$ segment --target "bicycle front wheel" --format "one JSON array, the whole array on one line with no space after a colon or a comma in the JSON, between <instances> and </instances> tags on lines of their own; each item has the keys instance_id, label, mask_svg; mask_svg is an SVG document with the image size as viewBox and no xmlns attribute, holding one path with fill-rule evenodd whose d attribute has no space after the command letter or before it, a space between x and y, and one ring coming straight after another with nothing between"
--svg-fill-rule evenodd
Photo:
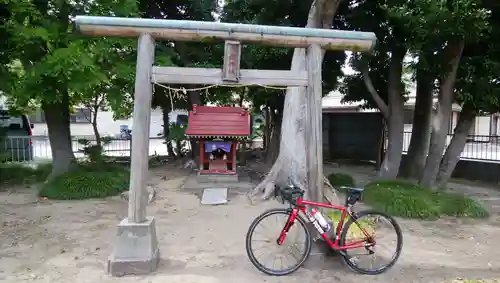
<instances>
[{"instance_id":1,"label":"bicycle front wheel","mask_svg":"<svg viewBox=\"0 0 500 283\"><path fill-rule=\"evenodd\" d=\"M345 247L355 243L362 243L369 244L365 247L346 249L342 258L345 264L352 270L360 274L375 275L382 273L386 271L395 264L399 257L402 249L403 239L401 229L395 219L384 213L369 210L357 213L354 218L349 219L343 228L340 240L339 245Z\"/></svg>"},{"instance_id":2,"label":"bicycle front wheel","mask_svg":"<svg viewBox=\"0 0 500 283\"><path fill-rule=\"evenodd\" d=\"M282 245L278 244L278 239L286 224L290 221L291 211L286 209L273 209L265 212L256 218L250 226L246 236L246 251L249 258L253 265L263 273L274 276L281 276L291 274L301 267L308 257L311 251L312 240L310 232L307 228L305 221L298 215L288 231L285 240ZM266 228L270 228L271 231L261 231Z\"/></svg>"}]
</instances>

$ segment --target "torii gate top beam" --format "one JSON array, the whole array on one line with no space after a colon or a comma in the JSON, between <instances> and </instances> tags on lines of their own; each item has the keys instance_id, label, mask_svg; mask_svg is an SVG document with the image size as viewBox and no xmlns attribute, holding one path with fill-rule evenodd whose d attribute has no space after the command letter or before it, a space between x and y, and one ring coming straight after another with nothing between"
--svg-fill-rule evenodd
<instances>
[{"instance_id":1,"label":"torii gate top beam","mask_svg":"<svg viewBox=\"0 0 500 283\"><path fill-rule=\"evenodd\" d=\"M313 44L319 44L323 49L332 50L371 51L375 45L376 39L375 34L370 32L348 31L308 28L257 25L213 22L131 18L86 16L75 16L75 29L86 35L97 36L137 37L142 33L148 33L157 39L184 41L193 41L232 40L243 42L251 42L277 46L294 47L307 47Z\"/></svg>"}]
</instances>

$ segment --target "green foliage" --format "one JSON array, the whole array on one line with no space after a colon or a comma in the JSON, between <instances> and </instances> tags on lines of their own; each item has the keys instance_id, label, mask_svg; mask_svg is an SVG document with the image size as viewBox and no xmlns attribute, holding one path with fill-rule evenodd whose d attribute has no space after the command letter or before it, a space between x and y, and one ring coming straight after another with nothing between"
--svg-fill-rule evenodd
<instances>
[{"instance_id":1,"label":"green foliage","mask_svg":"<svg viewBox=\"0 0 500 283\"><path fill-rule=\"evenodd\" d=\"M39 194L42 197L46 197L50 199L67 200L77 200L95 198L102 198L117 195L122 192L128 190L130 170L121 166L105 164L97 165L88 165L80 165L78 169L64 174L45 184Z\"/></svg>"},{"instance_id":2,"label":"green foliage","mask_svg":"<svg viewBox=\"0 0 500 283\"><path fill-rule=\"evenodd\" d=\"M363 201L374 208L385 212L391 215L407 218L430 219L436 219L443 216L481 218L488 217L488 212L478 201L461 195L442 192L435 192L429 189L414 184L399 180L388 181L383 181L373 182L366 186L363 196Z\"/></svg>"},{"instance_id":3,"label":"green foliage","mask_svg":"<svg viewBox=\"0 0 500 283\"><path fill-rule=\"evenodd\" d=\"M185 140L186 138L185 132L187 127L187 126L174 122L172 122L171 124L170 122L169 134L169 138L177 141L178 140Z\"/></svg>"},{"instance_id":4,"label":"green foliage","mask_svg":"<svg viewBox=\"0 0 500 283\"><path fill-rule=\"evenodd\" d=\"M53 1L37 2L23 0L19 1L6 1L10 13L0 27L1 31L9 35L9 43L0 51L8 60L0 75L5 83L0 83L0 90L7 94L12 107L25 108L30 105L40 106L40 102L53 103L60 101L69 92L71 104L87 104L97 96L104 97L109 106L118 113L130 112L131 98L130 92L133 81L135 49L135 41L131 39L95 38L85 37L73 32L71 22L74 14L129 16L137 15L136 2L128 0L110 1L106 0L73 2L63 1Z\"/></svg>"},{"instance_id":5,"label":"green foliage","mask_svg":"<svg viewBox=\"0 0 500 283\"><path fill-rule=\"evenodd\" d=\"M0 185L16 185L31 184L39 182L43 182L47 177L51 171L52 167L50 163L46 163L35 165L26 164L22 163L10 163L6 162L4 163L0 163Z\"/></svg>"},{"instance_id":6,"label":"green foliage","mask_svg":"<svg viewBox=\"0 0 500 283\"><path fill-rule=\"evenodd\" d=\"M183 155L186 153L185 151L187 144L187 138L185 134L186 128L187 130L187 125L182 125L178 123L174 122L172 122L171 124L170 122L169 133L169 140L174 142L176 146L176 149L177 155Z\"/></svg>"},{"instance_id":7,"label":"green foliage","mask_svg":"<svg viewBox=\"0 0 500 283\"><path fill-rule=\"evenodd\" d=\"M350 28L374 32L378 39L376 49L370 57L357 54L350 59L355 70L360 70L361 66L368 66L373 84L379 95L387 102L388 80L388 74L391 52L397 48L402 48L416 59L404 64L403 69L415 71L419 67L433 75L432 79L439 79L449 68L449 56L446 52L446 47L450 42L463 40L469 44L465 49L485 49L474 45L478 42L486 41L495 42L493 38L486 39L492 31L491 10L485 8L481 2L475 0L443 1L426 0L422 1L418 0L405 1L397 0L386 0L382 1L362 1L351 11L347 23ZM492 80L485 77L486 72L479 72L468 67L469 61L465 60L460 63L462 70L458 77L458 82L465 82L460 77L464 75L473 81L478 81L467 88L462 84L459 89L466 90L461 92L462 98L457 97L459 103L465 100L473 101L482 106L486 106L483 100L488 100L496 95L483 95L484 93L475 89L476 84L482 84L484 89L492 85ZM349 102L356 101L365 101L367 106L376 109L376 105L368 92L360 74L349 75L345 80L342 90L346 96L344 100ZM483 57L480 64L487 63ZM490 74L497 73L490 68ZM488 52L482 52L485 56Z\"/></svg>"},{"instance_id":8,"label":"green foliage","mask_svg":"<svg viewBox=\"0 0 500 283\"><path fill-rule=\"evenodd\" d=\"M100 143L102 144L95 144L91 141L87 139L78 139L78 143L84 146L80 151L87 157L90 162L95 163L103 163L105 158L103 148L106 145L112 142L112 137L102 137Z\"/></svg>"},{"instance_id":9,"label":"green foliage","mask_svg":"<svg viewBox=\"0 0 500 283\"><path fill-rule=\"evenodd\" d=\"M222 20L226 22L246 23L255 24L284 26L303 27L307 24L308 14L312 1L294 0L264 1L257 0L243 1L232 0L230 1L225 1L222 16ZM268 69L289 70L294 50L292 48L272 47L260 45L248 45L243 48L241 68L254 69ZM250 87L248 90L240 89L235 90L240 94L247 91L246 96L249 101L252 101L254 108L258 109L262 106L269 106L273 109L281 112L284 101L284 90L268 89L260 87ZM346 53L329 51L325 55L322 74L323 80L323 89L325 94L337 87L338 78L341 74L341 66L344 62ZM334 28L343 28L343 23L335 21L332 24Z\"/></svg>"},{"instance_id":10,"label":"green foliage","mask_svg":"<svg viewBox=\"0 0 500 283\"><path fill-rule=\"evenodd\" d=\"M442 42L454 37L459 37L472 40L476 40L485 32L489 29L487 20L489 17L489 11L481 6L480 2L476 0L457 0L451 1L421 0L404 1L394 0L389 0L381 7L386 11L392 23L403 29L413 32L410 38L415 47L420 48L427 44L427 41L434 42Z\"/></svg>"},{"instance_id":11,"label":"green foliage","mask_svg":"<svg viewBox=\"0 0 500 283\"><path fill-rule=\"evenodd\" d=\"M105 136L101 137L101 144L104 146L110 144L114 139L113 137L109 136Z\"/></svg>"},{"instance_id":12,"label":"green foliage","mask_svg":"<svg viewBox=\"0 0 500 283\"><path fill-rule=\"evenodd\" d=\"M158 42L156 50L156 64L167 66L193 67L218 68L222 67L222 61L224 46L221 41L214 42L211 40L205 40L201 39L201 42L176 42L174 45L169 42ZM214 14L219 13L218 8L218 2L211 0L175 0L171 1L157 0L140 0L138 3L139 9L143 16L147 18L182 20L215 21ZM173 103L164 100L170 96L161 87L156 87L153 99L153 106L161 106L166 109L165 105L173 104L173 108L188 108L187 93L177 93L173 95ZM202 103L214 102L217 103L221 100L225 100L232 95L230 88L215 88L201 94ZM161 57L168 58L168 60L158 59ZM171 87L180 88L176 85ZM188 86L185 88L193 88Z\"/></svg>"},{"instance_id":13,"label":"green foliage","mask_svg":"<svg viewBox=\"0 0 500 283\"><path fill-rule=\"evenodd\" d=\"M342 173L332 173L327 177L330 183L333 187L354 187L356 186L354 178L351 175Z\"/></svg>"}]
</instances>

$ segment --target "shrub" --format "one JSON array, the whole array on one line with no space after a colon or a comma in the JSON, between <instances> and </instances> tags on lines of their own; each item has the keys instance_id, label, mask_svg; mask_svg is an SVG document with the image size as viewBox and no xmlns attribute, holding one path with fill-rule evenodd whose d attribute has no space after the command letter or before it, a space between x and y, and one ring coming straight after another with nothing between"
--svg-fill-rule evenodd
<instances>
[{"instance_id":1,"label":"shrub","mask_svg":"<svg viewBox=\"0 0 500 283\"><path fill-rule=\"evenodd\" d=\"M418 185L399 180L381 181L371 183L364 188L363 201L374 208L385 212L391 215L408 218L431 219L436 219L443 215L458 217L464 217L481 218L488 217L488 213L484 207L477 201L462 195L442 192L436 192Z\"/></svg>"},{"instance_id":2,"label":"shrub","mask_svg":"<svg viewBox=\"0 0 500 283\"><path fill-rule=\"evenodd\" d=\"M95 198L102 198L117 195L122 192L128 190L129 178L129 170L125 167L114 165L108 165L104 164L98 165L93 164L92 166L88 165L80 165L77 170L70 172L57 177L45 184L39 194L42 197L46 197L50 199L69 200L73 200Z\"/></svg>"},{"instance_id":3,"label":"shrub","mask_svg":"<svg viewBox=\"0 0 500 283\"><path fill-rule=\"evenodd\" d=\"M35 165L31 164L21 163L15 163L7 162L5 163L0 163L0 184L8 185L12 185L31 184L44 181L50 173L52 168L51 163L44 163Z\"/></svg>"},{"instance_id":4,"label":"shrub","mask_svg":"<svg viewBox=\"0 0 500 283\"><path fill-rule=\"evenodd\" d=\"M350 175L342 173L331 173L328 177L329 182L330 182L333 187L343 187L341 186L350 187L354 187L356 186L354 178Z\"/></svg>"},{"instance_id":5,"label":"shrub","mask_svg":"<svg viewBox=\"0 0 500 283\"><path fill-rule=\"evenodd\" d=\"M83 148L79 151L83 153L88 159L90 162L97 163L103 163L105 159L104 152L104 146L111 143L113 139L111 138L113 137L105 136L101 138L101 145L95 144L89 140L84 138L80 139L77 140L79 144L83 145Z\"/></svg>"}]
</instances>

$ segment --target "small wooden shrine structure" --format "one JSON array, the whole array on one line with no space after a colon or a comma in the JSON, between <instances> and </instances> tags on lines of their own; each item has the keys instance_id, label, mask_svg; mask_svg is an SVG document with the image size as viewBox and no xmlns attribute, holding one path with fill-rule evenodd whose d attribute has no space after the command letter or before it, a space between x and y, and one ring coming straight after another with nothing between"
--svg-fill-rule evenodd
<instances>
[{"instance_id":1,"label":"small wooden shrine structure","mask_svg":"<svg viewBox=\"0 0 500 283\"><path fill-rule=\"evenodd\" d=\"M236 175L237 150L238 139L239 140L249 137L251 133L251 118L248 112L245 108L235 107L218 107L193 105L193 110L189 112L188 126L186 132L187 137L198 139L200 147L200 169L199 174L222 175Z\"/></svg>"}]
</instances>

